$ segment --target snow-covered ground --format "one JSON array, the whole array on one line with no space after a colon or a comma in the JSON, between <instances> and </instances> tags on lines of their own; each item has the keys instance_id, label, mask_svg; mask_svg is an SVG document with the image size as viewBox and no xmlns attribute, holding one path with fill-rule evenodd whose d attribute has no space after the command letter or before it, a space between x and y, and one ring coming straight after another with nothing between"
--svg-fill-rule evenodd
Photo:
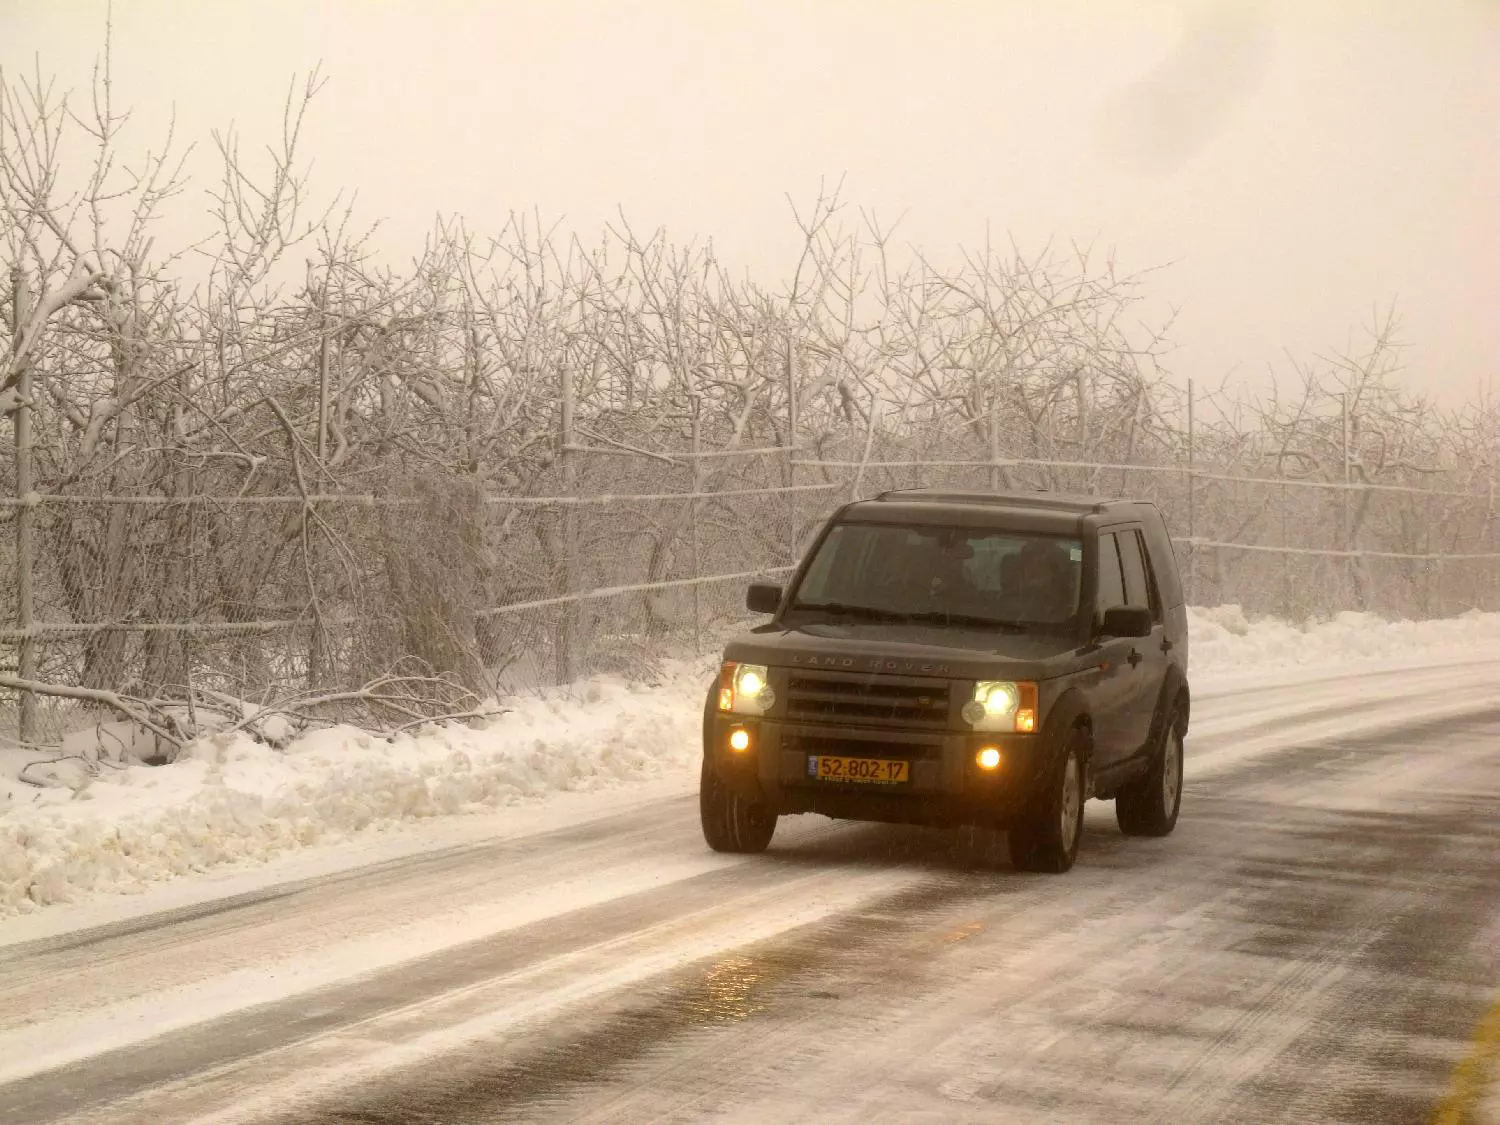
<instances>
[{"instance_id":1,"label":"snow-covered ground","mask_svg":"<svg viewBox=\"0 0 1500 1125\"><path fill-rule=\"evenodd\" d=\"M242 869L300 850L363 847L366 859L378 854L382 836L398 851L412 845L402 833L418 822L439 835L493 830L496 811L529 820L578 805L578 794L596 793L595 801L627 800L632 792L686 791L695 784L701 704L712 661L684 659L664 668L656 683L642 686L603 678L538 695L504 700L507 713L478 727L450 725L383 740L347 727L317 731L276 749L243 733L208 736L170 767L105 768L91 774L67 762L30 768L26 776L49 781L43 788L18 780L32 756L0 748L0 917L36 912L46 906L144 889L190 873ZM1300 625L1271 620L1250 622L1236 606L1194 610L1190 619L1194 689L1261 677L1309 677L1393 664L1410 667L1500 653L1500 613L1424 622L1387 622L1359 613Z\"/></svg>"}]
</instances>

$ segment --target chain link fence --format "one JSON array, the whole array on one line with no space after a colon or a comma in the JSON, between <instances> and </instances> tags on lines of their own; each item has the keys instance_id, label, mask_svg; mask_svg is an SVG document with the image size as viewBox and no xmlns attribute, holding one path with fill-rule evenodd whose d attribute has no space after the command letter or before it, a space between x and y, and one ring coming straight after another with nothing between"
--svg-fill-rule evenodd
<instances>
[{"instance_id":1,"label":"chain link fence","mask_svg":"<svg viewBox=\"0 0 1500 1125\"><path fill-rule=\"evenodd\" d=\"M576 447L548 484L569 484L567 495L490 495L447 476L412 474L385 494L45 496L9 502L8 516L31 512L35 595L31 628L19 625L14 582L0 580L0 673L15 677L27 644L36 681L85 694L36 692L20 731L17 707L7 733L38 744L55 740L76 724L92 690L163 699L203 694L253 702L346 691L412 661L500 694L535 690L596 674L649 678L666 658L707 651L744 620L743 587L754 578L785 578L819 523L844 500L907 487L1050 489L1146 498L1164 509L1196 604L1239 603L1249 612L1297 618L1354 608L1388 616L1428 616L1500 608L1500 541L1492 492L1396 485L1343 484L1233 475L1205 465L996 460L960 455L914 458L901 438L868 434L856 447L824 442L815 455L787 449L629 452L605 447ZM78 591L99 591L92 620L71 620L65 606L89 603Z\"/></svg>"},{"instance_id":2,"label":"chain link fence","mask_svg":"<svg viewBox=\"0 0 1500 1125\"><path fill-rule=\"evenodd\" d=\"M1469 491L1429 485L1330 482L1238 474L1183 460L1177 464L971 458L901 459L901 441L893 451L876 448L867 460L833 456L798 463L801 471L826 479L838 476L850 483L846 495L872 495L886 488L939 487L970 490L1035 489L1147 499L1161 507L1175 540L1193 604L1237 603L1250 613L1299 620L1351 609L1392 618L1421 618L1500 608L1500 525L1492 480L1481 480Z\"/></svg>"}]
</instances>

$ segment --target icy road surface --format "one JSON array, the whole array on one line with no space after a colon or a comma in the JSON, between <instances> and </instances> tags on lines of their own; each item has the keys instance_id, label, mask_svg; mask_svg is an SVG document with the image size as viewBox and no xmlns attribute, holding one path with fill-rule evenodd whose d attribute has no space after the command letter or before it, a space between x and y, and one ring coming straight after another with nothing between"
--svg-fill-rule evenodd
<instances>
[{"instance_id":1,"label":"icy road surface","mask_svg":"<svg viewBox=\"0 0 1500 1125\"><path fill-rule=\"evenodd\" d=\"M693 798L660 799L558 831L441 851L71 934L0 947L0 1122L184 1122L799 1121L854 1122L1424 1122L1445 1105L1477 1115L1500 1021L1500 662L1487 662L1202 692L1196 702L1182 817L1176 835L1156 842L1121 838L1109 804L1092 804L1080 865L1064 877L1020 876L979 844L932 832L791 818L764 857L716 857L700 841Z\"/></svg>"}]
</instances>

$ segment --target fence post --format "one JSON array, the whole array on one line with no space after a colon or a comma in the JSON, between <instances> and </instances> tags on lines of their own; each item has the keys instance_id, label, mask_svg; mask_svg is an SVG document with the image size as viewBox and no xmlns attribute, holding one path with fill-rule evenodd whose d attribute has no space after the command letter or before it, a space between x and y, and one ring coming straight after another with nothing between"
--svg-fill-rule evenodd
<instances>
[{"instance_id":1,"label":"fence post","mask_svg":"<svg viewBox=\"0 0 1500 1125\"><path fill-rule=\"evenodd\" d=\"M18 377L16 388L20 399L13 418L17 496L21 503L16 515L17 616L22 635L19 645L17 675L23 681L35 681L37 674L36 638L29 632L34 627L33 557L33 539L35 508L31 502L33 490L32 413L31 396L33 391L29 357L18 358ZM12 297L12 353L22 345L21 335L30 314L28 275L18 262L11 271ZM18 735L22 743L30 742L36 733L36 697L28 690L20 693Z\"/></svg>"},{"instance_id":2,"label":"fence post","mask_svg":"<svg viewBox=\"0 0 1500 1125\"><path fill-rule=\"evenodd\" d=\"M1346 581L1350 587L1350 601L1355 603L1356 573L1357 561L1351 539L1349 504L1349 489L1351 481L1349 448L1350 442L1348 394L1344 392L1339 395L1341 402L1342 487L1340 491L1340 549L1345 552L1346 568Z\"/></svg>"},{"instance_id":3,"label":"fence post","mask_svg":"<svg viewBox=\"0 0 1500 1125\"><path fill-rule=\"evenodd\" d=\"M786 339L785 366L785 376L787 400L787 453L785 463L785 483L788 489L786 494L789 529L788 535L789 563L795 567L798 560L799 535L798 530L799 512L795 490L796 474L798 409L793 337L789 333Z\"/></svg>"},{"instance_id":4,"label":"fence post","mask_svg":"<svg viewBox=\"0 0 1500 1125\"><path fill-rule=\"evenodd\" d=\"M562 550L563 596L576 594L576 568L578 544L577 508L575 504L566 502L577 496L576 463L574 445L574 383L568 363L564 361L560 368L560 440L559 459L565 500L562 514L563 534ZM556 674L560 684L570 683L577 677L576 643L577 639L577 602L567 602L562 605L556 640L557 650Z\"/></svg>"},{"instance_id":5,"label":"fence post","mask_svg":"<svg viewBox=\"0 0 1500 1125\"><path fill-rule=\"evenodd\" d=\"M328 274L326 270L320 287L309 286L317 303L319 332L318 363L318 411L316 447L319 473L327 471L330 401L330 354L328 324ZM307 687L315 691L323 683L325 666L328 661L327 642L322 615L318 614L313 622L308 652ZM319 593L316 584L321 559L314 558L310 560L308 597L317 600ZM304 535L304 549L309 552L315 551L316 537ZM304 523L309 513L304 510Z\"/></svg>"},{"instance_id":6,"label":"fence post","mask_svg":"<svg viewBox=\"0 0 1500 1125\"><path fill-rule=\"evenodd\" d=\"M188 471L189 495L186 544L187 550L186 568L187 604L195 619L199 609L196 560L197 548L197 498L200 488L198 467L194 464ZM190 629L183 634L183 662L185 673L186 700L190 727L195 733L200 729L196 701L194 667L197 656L194 631ZM182 379L185 388L188 381L185 374ZM181 418L181 408L176 412Z\"/></svg>"},{"instance_id":7,"label":"fence post","mask_svg":"<svg viewBox=\"0 0 1500 1125\"><path fill-rule=\"evenodd\" d=\"M998 400L998 392L991 380L989 399L989 423L988 427L989 447L989 487L992 492L998 492L1000 488L1000 446Z\"/></svg>"},{"instance_id":8,"label":"fence post","mask_svg":"<svg viewBox=\"0 0 1500 1125\"><path fill-rule=\"evenodd\" d=\"M327 461L327 447L329 431L330 393L330 363L328 303L328 280L326 272L322 284L315 291L318 307L319 329L318 369L319 376L317 453L321 468Z\"/></svg>"},{"instance_id":9,"label":"fence post","mask_svg":"<svg viewBox=\"0 0 1500 1125\"><path fill-rule=\"evenodd\" d=\"M1188 432L1187 437L1187 510L1188 540L1187 596L1185 600L1192 605L1197 595L1197 558L1195 497L1195 422L1194 381L1189 377L1187 385Z\"/></svg>"},{"instance_id":10,"label":"fence post","mask_svg":"<svg viewBox=\"0 0 1500 1125\"><path fill-rule=\"evenodd\" d=\"M1289 622L1292 618L1292 589L1291 566L1292 558L1290 550L1289 531L1289 490L1284 486L1279 489L1282 557L1282 608L1283 618Z\"/></svg>"},{"instance_id":11,"label":"fence post","mask_svg":"<svg viewBox=\"0 0 1500 1125\"><path fill-rule=\"evenodd\" d=\"M691 469L689 514L692 575L695 580L702 578L699 519L700 515L700 503L699 496L702 481L701 462L701 396L696 390L689 394L691 417ZM695 581L691 588L693 615L693 640L695 656L702 652L701 582Z\"/></svg>"},{"instance_id":12,"label":"fence post","mask_svg":"<svg viewBox=\"0 0 1500 1125\"><path fill-rule=\"evenodd\" d=\"M1477 582L1475 590L1475 609L1500 609L1500 559L1491 558L1487 568L1490 573L1490 600L1487 604ZM1496 472L1490 468L1490 494L1485 505L1485 530L1486 534L1484 550L1489 550L1498 544L1494 542L1494 532L1490 532L1490 516L1496 509Z\"/></svg>"}]
</instances>

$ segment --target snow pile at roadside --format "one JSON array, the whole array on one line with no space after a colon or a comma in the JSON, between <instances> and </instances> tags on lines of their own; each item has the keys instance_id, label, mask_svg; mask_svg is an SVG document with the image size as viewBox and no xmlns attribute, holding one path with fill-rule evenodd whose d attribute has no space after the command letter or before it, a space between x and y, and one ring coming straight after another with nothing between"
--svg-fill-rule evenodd
<instances>
[{"instance_id":1,"label":"snow pile at roadside","mask_svg":"<svg viewBox=\"0 0 1500 1125\"><path fill-rule=\"evenodd\" d=\"M1368 613L1343 612L1328 620L1312 620L1300 625L1274 619L1249 619L1238 604L1192 609L1189 614L1190 660L1194 678L1241 670L1262 671L1283 667L1325 667L1334 671L1353 665L1397 660L1419 662L1446 657L1461 660L1472 654L1500 653L1500 613L1471 612L1457 618L1390 622Z\"/></svg>"},{"instance_id":2,"label":"snow pile at roadside","mask_svg":"<svg viewBox=\"0 0 1500 1125\"><path fill-rule=\"evenodd\" d=\"M91 777L75 767L58 779L76 786L38 789L0 777L0 917L101 892L128 892L159 881L229 863L263 860L287 849L337 841L372 827L535 800L552 793L614 786L674 771L687 776L697 760L703 693L711 669L705 664L682 662L667 668L657 684L644 688L606 677L534 697L505 700L509 711L476 729L452 724L386 740L352 728L323 729L297 739L280 751L241 734L213 735L193 745L171 766L110 769ZM0 765L22 760L12 752Z\"/></svg>"},{"instance_id":3,"label":"snow pile at roadside","mask_svg":"<svg viewBox=\"0 0 1500 1125\"><path fill-rule=\"evenodd\" d=\"M372 828L540 799L559 792L619 786L654 777L679 778L690 789L696 769L702 699L712 660L675 662L650 686L636 686L606 677L539 695L505 700L509 712L475 729L455 724L383 740L346 727L313 732L278 750L241 733L207 736L169 767L102 768L92 776L75 762L31 769L29 776L51 778L53 787L39 789L15 780L27 756L0 748L0 917L105 892L126 892L170 878L231 863L263 861L284 850L333 842ZM1390 623L1359 613L1301 626L1271 620L1249 621L1235 605L1190 612L1192 666L1195 680L1315 666L1339 670L1370 662L1500 653L1500 613L1439 621Z\"/></svg>"}]
</instances>

